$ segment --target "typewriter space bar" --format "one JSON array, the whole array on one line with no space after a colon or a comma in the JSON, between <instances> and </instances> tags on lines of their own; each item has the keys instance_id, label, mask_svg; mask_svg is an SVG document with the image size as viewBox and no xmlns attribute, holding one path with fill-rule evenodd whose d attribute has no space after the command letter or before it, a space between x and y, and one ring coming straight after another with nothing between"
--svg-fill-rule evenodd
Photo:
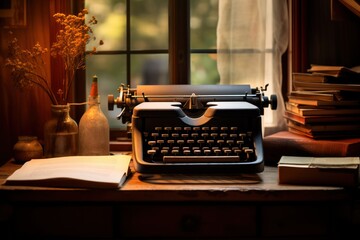
<instances>
[{"instance_id":1,"label":"typewriter space bar","mask_svg":"<svg viewBox=\"0 0 360 240\"><path fill-rule=\"evenodd\" d=\"M239 156L163 156L163 162L168 163L203 163L210 162L208 163L225 162L239 162L240 160Z\"/></svg>"}]
</instances>

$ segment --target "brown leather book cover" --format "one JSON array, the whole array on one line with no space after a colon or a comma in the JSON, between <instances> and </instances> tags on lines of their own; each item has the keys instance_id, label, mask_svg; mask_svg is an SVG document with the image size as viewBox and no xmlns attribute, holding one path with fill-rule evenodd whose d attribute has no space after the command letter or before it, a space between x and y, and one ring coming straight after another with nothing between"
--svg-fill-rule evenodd
<instances>
[{"instance_id":1,"label":"brown leather book cover","mask_svg":"<svg viewBox=\"0 0 360 240\"><path fill-rule=\"evenodd\" d=\"M282 156L302 156L325 157L337 157L360 156L360 138L348 138L326 139L318 140L308 137L286 131L283 131L264 137L263 142L264 154L264 158L265 164L270 165L276 165L279 161Z\"/></svg>"}]
</instances>

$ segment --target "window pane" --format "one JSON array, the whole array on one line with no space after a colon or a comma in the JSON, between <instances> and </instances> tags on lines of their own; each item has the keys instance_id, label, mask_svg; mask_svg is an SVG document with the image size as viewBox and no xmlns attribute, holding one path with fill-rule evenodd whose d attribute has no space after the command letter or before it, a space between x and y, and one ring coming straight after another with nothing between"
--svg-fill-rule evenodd
<instances>
[{"instance_id":1,"label":"window pane","mask_svg":"<svg viewBox=\"0 0 360 240\"><path fill-rule=\"evenodd\" d=\"M104 41L104 45L103 45L98 49L99 51L112 50L124 50L126 45L126 5L125 0L85 0L85 6L89 12L87 16L87 21L94 15L98 21L98 22L93 28L96 38ZM87 46L87 50L92 50L92 46Z\"/></svg>"},{"instance_id":2,"label":"window pane","mask_svg":"<svg viewBox=\"0 0 360 240\"><path fill-rule=\"evenodd\" d=\"M197 85L200 84L218 84L219 82L219 75L217 69L216 54L191 54L191 84Z\"/></svg>"},{"instance_id":3,"label":"window pane","mask_svg":"<svg viewBox=\"0 0 360 240\"><path fill-rule=\"evenodd\" d=\"M131 87L135 87L140 84L169 84L168 65L168 54L140 54L138 55L133 55L131 58Z\"/></svg>"},{"instance_id":4,"label":"window pane","mask_svg":"<svg viewBox=\"0 0 360 240\"><path fill-rule=\"evenodd\" d=\"M168 0L130 0L131 7L130 5L131 18L130 23L131 27L130 31L131 43L131 50L156 49L168 49Z\"/></svg>"},{"instance_id":5,"label":"window pane","mask_svg":"<svg viewBox=\"0 0 360 240\"><path fill-rule=\"evenodd\" d=\"M89 94L93 76L97 74L98 80L98 89L100 97L101 107L102 111L107 117L109 121L110 128L115 129L126 129L126 125L122 124L121 120L117 120L116 117L121 111L115 106L113 111L108 111L107 98L108 94L113 94L115 98L119 95L117 90L122 83L126 84L126 60L125 55L94 55L87 58L86 63L86 96L90 95Z\"/></svg>"},{"instance_id":6,"label":"window pane","mask_svg":"<svg viewBox=\"0 0 360 240\"><path fill-rule=\"evenodd\" d=\"M190 11L191 15L190 24L190 43L191 49L216 49L216 33L218 17L218 0L190 0Z\"/></svg>"}]
</instances>

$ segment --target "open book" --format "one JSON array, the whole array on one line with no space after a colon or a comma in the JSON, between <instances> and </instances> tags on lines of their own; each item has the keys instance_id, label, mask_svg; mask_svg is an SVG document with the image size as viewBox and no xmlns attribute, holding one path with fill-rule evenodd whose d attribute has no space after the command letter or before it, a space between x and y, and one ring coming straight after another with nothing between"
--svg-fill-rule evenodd
<instances>
[{"instance_id":1,"label":"open book","mask_svg":"<svg viewBox=\"0 0 360 240\"><path fill-rule=\"evenodd\" d=\"M5 184L10 185L39 186L55 187L106 188L118 188L122 186L125 181L128 174L131 156L127 155L108 155L104 156L75 156L39 159L33 159L27 162L19 169L7 178Z\"/></svg>"}]
</instances>

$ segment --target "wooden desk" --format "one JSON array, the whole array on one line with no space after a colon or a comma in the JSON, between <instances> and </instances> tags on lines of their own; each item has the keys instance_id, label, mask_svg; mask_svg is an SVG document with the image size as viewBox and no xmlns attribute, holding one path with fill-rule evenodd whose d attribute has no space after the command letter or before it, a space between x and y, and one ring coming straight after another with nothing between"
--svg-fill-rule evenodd
<instances>
[{"instance_id":1,"label":"wooden desk","mask_svg":"<svg viewBox=\"0 0 360 240\"><path fill-rule=\"evenodd\" d=\"M279 185L277 181L277 169L273 167L265 167L264 173L234 176L189 176L167 175L143 175L134 172L122 188L118 190L75 189L10 186L3 185L5 179L20 166L10 161L0 168L0 208L1 236L10 239L21 237L53 238L60 239L73 238L111 239L158 238L163 237L167 239L188 238L213 238L217 239L245 237L249 239L272 238L277 239L281 237L288 239L292 237L297 239L313 237L318 239L357 233L360 222L360 214L359 189L345 189L337 187L326 187Z\"/></svg>"}]
</instances>

